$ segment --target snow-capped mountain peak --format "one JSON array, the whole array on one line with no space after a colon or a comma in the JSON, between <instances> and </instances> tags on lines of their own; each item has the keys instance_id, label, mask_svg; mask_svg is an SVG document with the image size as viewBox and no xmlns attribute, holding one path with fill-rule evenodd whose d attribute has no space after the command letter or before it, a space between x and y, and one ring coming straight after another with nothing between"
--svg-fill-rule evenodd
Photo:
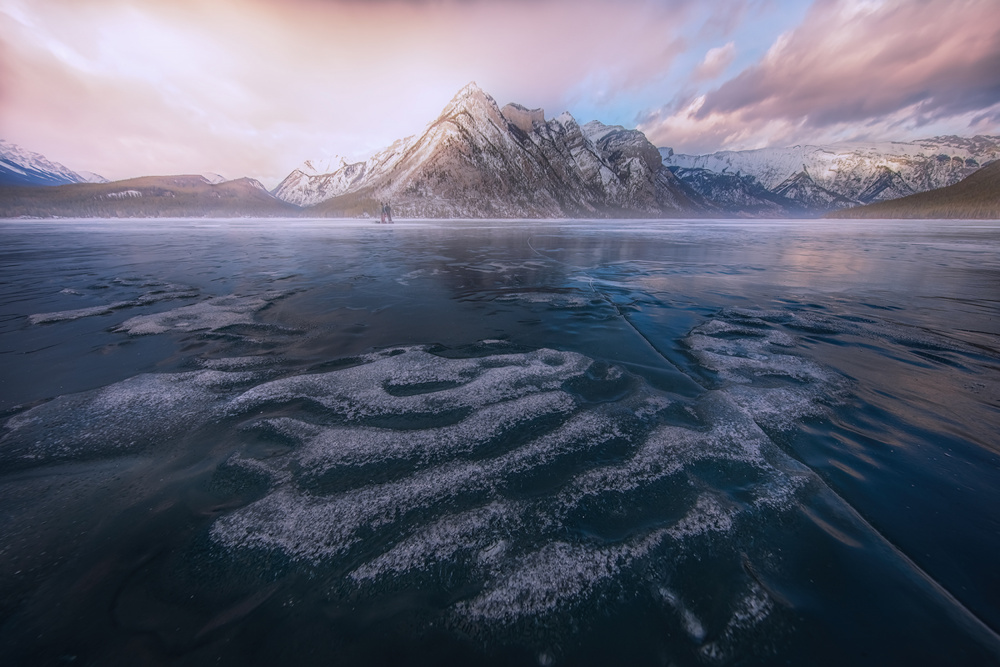
<instances>
[{"instance_id":1,"label":"snow-capped mountain peak","mask_svg":"<svg viewBox=\"0 0 1000 667\"><path fill-rule=\"evenodd\" d=\"M710 175L750 177L768 191L789 199L806 213L817 214L852 204L881 201L954 184L986 164L1000 158L1000 137L990 136L961 137L943 136L907 142L843 142L825 145L798 145L785 148L769 148L741 151L724 151L703 155L678 154L667 148L658 149L663 162L674 170L679 177L705 196L718 191L725 178L714 184Z\"/></svg>"},{"instance_id":2,"label":"snow-capped mountain peak","mask_svg":"<svg viewBox=\"0 0 1000 667\"><path fill-rule=\"evenodd\" d=\"M335 173L335 172L348 164L344 157L337 155L325 157L305 160L297 169L307 175L312 176Z\"/></svg>"},{"instance_id":3,"label":"snow-capped mountain peak","mask_svg":"<svg viewBox=\"0 0 1000 667\"><path fill-rule=\"evenodd\" d=\"M457 92L452 99L452 102L466 98L480 96L489 96L478 85L475 81L470 81Z\"/></svg>"},{"instance_id":4,"label":"snow-capped mountain peak","mask_svg":"<svg viewBox=\"0 0 1000 667\"><path fill-rule=\"evenodd\" d=\"M107 182L103 177L90 173L83 174L73 171L61 164L48 160L45 156L25 149L13 143L0 139L0 184L21 185L56 185L86 182Z\"/></svg>"},{"instance_id":5,"label":"snow-capped mountain peak","mask_svg":"<svg viewBox=\"0 0 1000 667\"><path fill-rule=\"evenodd\" d=\"M77 171L76 173L84 180L81 182L94 183L107 183L111 181L98 174L92 172L86 171Z\"/></svg>"},{"instance_id":6,"label":"snow-capped mountain peak","mask_svg":"<svg viewBox=\"0 0 1000 667\"><path fill-rule=\"evenodd\" d=\"M500 116L500 110L495 100L476 85L475 82L471 82L461 89L446 106L440 115L439 120L451 118L461 114L468 114L469 116L482 118Z\"/></svg>"},{"instance_id":7,"label":"snow-capped mountain peak","mask_svg":"<svg viewBox=\"0 0 1000 667\"><path fill-rule=\"evenodd\" d=\"M621 126L610 126L596 120L592 120L581 127L582 131L588 139L595 143L612 132L626 130Z\"/></svg>"},{"instance_id":8,"label":"snow-capped mountain peak","mask_svg":"<svg viewBox=\"0 0 1000 667\"><path fill-rule=\"evenodd\" d=\"M615 127L591 126L600 136L596 142L588 138L568 111L547 122L543 111L512 103L500 108L494 99L472 82L456 94L421 134L399 141L363 162L343 165L326 174L310 174L308 169L295 169L273 192L279 198L302 206L317 205L317 211L356 215L369 211L374 203L390 201L398 214L425 217L544 217L626 215L658 216L702 209L667 170L662 169L659 154L641 132Z\"/></svg>"}]
</instances>

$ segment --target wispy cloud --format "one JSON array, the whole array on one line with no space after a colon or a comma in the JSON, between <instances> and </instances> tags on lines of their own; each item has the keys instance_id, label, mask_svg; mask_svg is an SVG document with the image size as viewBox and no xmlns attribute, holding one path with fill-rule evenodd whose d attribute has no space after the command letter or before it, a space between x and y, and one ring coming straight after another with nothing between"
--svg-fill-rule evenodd
<instances>
[{"instance_id":1,"label":"wispy cloud","mask_svg":"<svg viewBox=\"0 0 1000 667\"><path fill-rule=\"evenodd\" d=\"M251 174L273 183L303 159L329 151L356 157L423 128L461 86L474 79L502 102L517 101L559 113L584 90L602 87L608 100L641 87L667 69L680 49L684 17L696 0L549 0L498 2L475 0L386 0L378 2L299 0L218 0L209 3L192 0L0 0L0 43L8 50L0 90L8 91L0 107L0 123L6 136L73 166L115 177L151 173L211 170L230 175Z\"/></svg>"},{"instance_id":2,"label":"wispy cloud","mask_svg":"<svg viewBox=\"0 0 1000 667\"><path fill-rule=\"evenodd\" d=\"M707 80L717 78L732 63L735 57L735 42L730 42L722 46L709 49L704 59L694 71L693 76L694 80Z\"/></svg>"},{"instance_id":3,"label":"wispy cloud","mask_svg":"<svg viewBox=\"0 0 1000 667\"><path fill-rule=\"evenodd\" d=\"M680 100L649 115L641 126L660 144L700 150L722 147L747 147L872 132L875 127L885 132L931 127L942 120L978 120L981 126L995 120L1000 97L1000 16L996 0L911 1L818 0L800 26L778 37L762 59L712 90Z\"/></svg>"},{"instance_id":4,"label":"wispy cloud","mask_svg":"<svg viewBox=\"0 0 1000 667\"><path fill-rule=\"evenodd\" d=\"M551 116L568 109L584 121L594 118L624 124L642 118L641 127L660 145L701 149L820 139L825 136L974 123L983 128L996 128L1000 97L996 0L818 0L806 15L797 0L494 0L0 0L0 135L72 167L116 178L146 174L214 171L229 176L251 175L271 186L304 159L332 152L356 158L424 128L462 85L475 80L502 103L513 101L545 109Z\"/></svg>"}]
</instances>

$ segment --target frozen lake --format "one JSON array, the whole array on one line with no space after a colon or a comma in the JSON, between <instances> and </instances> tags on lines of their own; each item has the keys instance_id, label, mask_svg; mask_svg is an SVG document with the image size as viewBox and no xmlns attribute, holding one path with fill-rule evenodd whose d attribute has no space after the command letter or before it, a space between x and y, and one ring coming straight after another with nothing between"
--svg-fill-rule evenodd
<instances>
[{"instance_id":1,"label":"frozen lake","mask_svg":"<svg viewBox=\"0 0 1000 667\"><path fill-rule=\"evenodd\" d=\"M1000 656L1000 222L937 221L515 221L363 223L259 220L89 221L0 222L0 653L8 664L770 665L999 664Z\"/></svg>"}]
</instances>

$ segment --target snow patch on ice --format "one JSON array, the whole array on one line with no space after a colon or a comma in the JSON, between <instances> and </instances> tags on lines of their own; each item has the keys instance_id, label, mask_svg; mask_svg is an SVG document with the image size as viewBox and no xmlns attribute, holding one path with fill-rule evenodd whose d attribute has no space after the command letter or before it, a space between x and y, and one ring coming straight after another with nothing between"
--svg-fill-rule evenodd
<instances>
[{"instance_id":1,"label":"snow patch on ice","mask_svg":"<svg viewBox=\"0 0 1000 667\"><path fill-rule=\"evenodd\" d=\"M296 444L286 452L254 463L273 482L269 494L217 520L209 531L214 542L235 554L246 549L276 551L316 567L346 557L360 561L345 579L358 587L395 585L448 568L448 580L471 581L480 592L453 605L455 617L509 624L531 616L559 613L594 595L603 595L623 573L659 549L679 553L702 540L729 539L741 521L757 510L786 511L809 478L809 471L787 457L758 425L746 400L756 388L749 383L708 392L691 404L702 427L657 423L676 403L643 383L633 384L626 397L599 406L578 403L565 388L575 380L616 382L624 373L617 366L595 376L590 358L553 350L462 359L442 358L420 348L402 348L369 354L352 367L327 373L291 377L261 384L233 399L225 409L230 415L253 414L303 399L329 410L327 418L267 417L254 425ZM651 502L646 496L661 479L693 491L676 499L677 515L652 526L635 525L616 543L570 538L573 516L600 508L608 497L626 506ZM693 485L688 477L696 467L725 463L739 476L740 501L729 498L726 490ZM391 415L394 419L439 418L448 422L415 429L372 425L370 419ZM522 497L513 490L554 473L551 490ZM687 632L702 642L707 632L692 613L678 610ZM786 350L793 339L754 333L748 346L775 345ZM830 374L812 366L791 364L809 384L822 383ZM366 482L362 470L396 470L388 478ZM705 331L729 335L741 326L716 324ZM353 481L346 486L324 486L332 473ZM610 459L601 454L611 446L628 448ZM539 419L549 420L541 431L526 427ZM808 407L814 396L807 391L801 401ZM449 422L456 409L468 410Z\"/></svg>"},{"instance_id":2,"label":"snow patch on ice","mask_svg":"<svg viewBox=\"0 0 1000 667\"><path fill-rule=\"evenodd\" d=\"M209 419L224 401L226 392L241 384L260 379L256 375L205 370L185 373L139 375L100 389L60 397L12 417L5 424L8 431L0 441L0 460L22 463L109 455L157 444L166 436L184 431Z\"/></svg>"},{"instance_id":3,"label":"snow patch on ice","mask_svg":"<svg viewBox=\"0 0 1000 667\"><path fill-rule=\"evenodd\" d=\"M255 324L254 315L282 295L274 293L261 296L231 296L213 297L199 303L160 313L136 316L127 320L117 327L116 331L137 335L159 334L174 331L215 331L235 325L251 325Z\"/></svg>"},{"instance_id":4,"label":"snow patch on ice","mask_svg":"<svg viewBox=\"0 0 1000 667\"><path fill-rule=\"evenodd\" d=\"M107 314L121 309L137 307L154 304L162 301L193 298L198 296L197 290L188 286L152 282L133 286L131 282L117 281L127 287L138 286L152 289L132 299L122 300L108 304L70 310L30 315L28 319L31 324L41 324L74 320L82 318ZM82 295L77 290L63 289L59 293Z\"/></svg>"}]
</instances>

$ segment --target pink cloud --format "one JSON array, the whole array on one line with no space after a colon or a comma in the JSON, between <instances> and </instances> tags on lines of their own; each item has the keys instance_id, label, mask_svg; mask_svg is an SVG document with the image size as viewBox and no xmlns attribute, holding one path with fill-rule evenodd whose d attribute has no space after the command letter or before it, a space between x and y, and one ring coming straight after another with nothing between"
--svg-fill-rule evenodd
<instances>
[{"instance_id":1,"label":"pink cloud","mask_svg":"<svg viewBox=\"0 0 1000 667\"><path fill-rule=\"evenodd\" d=\"M715 78L721 74L734 60L736 51L734 42L730 42L722 46L709 49L704 59L695 70L693 76L697 80L707 80Z\"/></svg>"},{"instance_id":2,"label":"pink cloud","mask_svg":"<svg viewBox=\"0 0 1000 667\"><path fill-rule=\"evenodd\" d=\"M304 159L330 152L356 158L424 128L462 85L474 80L503 103L510 101L544 107L553 116L582 87L594 81L606 83L608 97L638 87L668 68L678 52L683 17L696 0L644 0L622 4L613 0L544 0L501 3L469 0L342 2L311 0L142 0L0 0L0 42L6 50L1 81L0 124L3 136L70 166L117 178L141 174L216 171L227 176L252 175L272 185Z\"/></svg>"},{"instance_id":3,"label":"pink cloud","mask_svg":"<svg viewBox=\"0 0 1000 667\"><path fill-rule=\"evenodd\" d=\"M952 0L945 2L818 0L799 27L779 37L760 61L705 95L681 103L677 109L653 113L642 126L662 145L749 147L800 138L831 136L867 126L913 130L946 119L980 118L980 123L997 120L994 109L1000 102L1000 14L995 0Z\"/></svg>"}]
</instances>

